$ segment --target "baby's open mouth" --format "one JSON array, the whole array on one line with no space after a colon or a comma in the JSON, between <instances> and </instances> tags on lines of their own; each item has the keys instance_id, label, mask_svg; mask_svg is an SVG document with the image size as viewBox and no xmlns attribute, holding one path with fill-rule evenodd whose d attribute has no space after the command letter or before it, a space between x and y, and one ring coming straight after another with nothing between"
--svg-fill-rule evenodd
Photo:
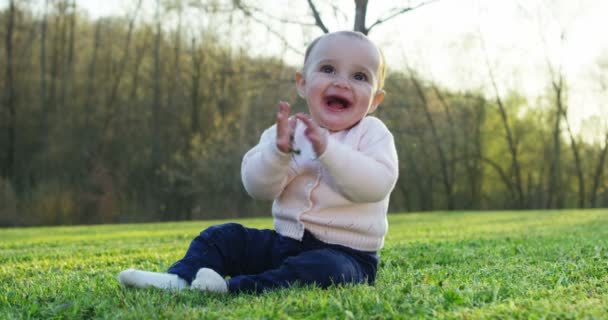
<instances>
[{"instance_id":1,"label":"baby's open mouth","mask_svg":"<svg viewBox=\"0 0 608 320\"><path fill-rule=\"evenodd\" d=\"M351 104L351 102L346 98L340 96L334 95L330 95L325 98L326 104L330 109L339 110L343 110L348 108Z\"/></svg>"}]
</instances>

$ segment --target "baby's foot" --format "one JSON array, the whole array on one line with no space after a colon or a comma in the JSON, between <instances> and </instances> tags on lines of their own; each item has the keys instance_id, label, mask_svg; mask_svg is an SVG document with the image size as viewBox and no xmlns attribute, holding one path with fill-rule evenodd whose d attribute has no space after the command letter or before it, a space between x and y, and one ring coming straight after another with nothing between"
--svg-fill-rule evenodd
<instances>
[{"instance_id":1,"label":"baby's foot","mask_svg":"<svg viewBox=\"0 0 608 320\"><path fill-rule=\"evenodd\" d=\"M143 288L154 287L167 290L179 290L189 288L188 282L174 274L151 272L133 269L128 269L121 272L118 277L119 282L124 285L139 288Z\"/></svg>"},{"instance_id":2,"label":"baby's foot","mask_svg":"<svg viewBox=\"0 0 608 320\"><path fill-rule=\"evenodd\" d=\"M227 284L224 278L212 269L204 268L200 268L197 274L191 285L191 289L197 289L202 291L206 291L218 293L225 293L228 291Z\"/></svg>"}]
</instances>

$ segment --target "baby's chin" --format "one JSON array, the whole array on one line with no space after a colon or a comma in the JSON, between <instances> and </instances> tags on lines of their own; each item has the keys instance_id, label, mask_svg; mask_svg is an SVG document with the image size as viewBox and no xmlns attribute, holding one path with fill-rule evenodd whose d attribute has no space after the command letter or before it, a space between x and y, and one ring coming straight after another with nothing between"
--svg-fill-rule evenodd
<instances>
[{"instance_id":1,"label":"baby's chin","mask_svg":"<svg viewBox=\"0 0 608 320\"><path fill-rule=\"evenodd\" d=\"M360 119L353 122L351 118L349 122L344 120L349 118L347 112L332 112L324 108L323 111L318 113L318 114L311 111L311 116L314 122L318 124L320 127L325 129L331 132L336 132L345 130L349 129L358 123Z\"/></svg>"},{"instance_id":2,"label":"baby's chin","mask_svg":"<svg viewBox=\"0 0 608 320\"><path fill-rule=\"evenodd\" d=\"M358 121L354 123L345 123L343 122L337 123L330 121L322 121L316 123L320 123L320 127L324 128L330 132L337 132L342 131L348 129L352 127L358 123Z\"/></svg>"}]
</instances>

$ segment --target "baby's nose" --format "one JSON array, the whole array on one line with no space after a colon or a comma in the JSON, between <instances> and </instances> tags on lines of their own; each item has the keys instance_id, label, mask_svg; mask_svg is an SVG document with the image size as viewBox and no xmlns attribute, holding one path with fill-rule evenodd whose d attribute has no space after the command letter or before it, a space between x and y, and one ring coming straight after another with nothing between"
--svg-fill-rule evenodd
<instances>
[{"instance_id":1,"label":"baby's nose","mask_svg":"<svg viewBox=\"0 0 608 320\"><path fill-rule=\"evenodd\" d=\"M333 80L332 83L332 85L339 88L343 88L345 89L349 87L349 85L348 80L343 77L344 76L336 75Z\"/></svg>"}]
</instances>

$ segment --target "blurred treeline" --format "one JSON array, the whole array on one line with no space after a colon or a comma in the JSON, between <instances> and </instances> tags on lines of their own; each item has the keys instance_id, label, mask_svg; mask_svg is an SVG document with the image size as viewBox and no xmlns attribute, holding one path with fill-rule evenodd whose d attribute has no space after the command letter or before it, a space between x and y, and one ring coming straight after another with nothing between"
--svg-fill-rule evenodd
<instances>
[{"instance_id":1,"label":"blurred treeline","mask_svg":"<svg viewBox=\"0 0 608 320\"><path fill-rule=\"evenodd\" d=\"M135 15L92 20L74 8L72 1L50 1L40 14L26 1L17 1L0 13L1 52L0 57L2 103L0 113L0 226L56 224L71 224L242 217L258 215L269 216L270 204L253 200L245 193L240 180L240 164L243 154L256 143L262 131L273 123L278 100L291 101L296 111L306 110L294 89L293 76L297 66L286 65L281 58L254 58L227 42L214 28L203 29L196 37L187 37L180 27L163 28L161 20L135 23ZM479 92L449 92L410 70L391 69L386 83L387 99L375 115L384 120L395 135L400 159L400 178L391 199L391 212L449 209L489 209L595 207L608 205L606 166L606 143L586 142L571 130L559 74L544 98L532 104L516 92L506 96L485 97Z\"/></svg>"}]
</instances>

